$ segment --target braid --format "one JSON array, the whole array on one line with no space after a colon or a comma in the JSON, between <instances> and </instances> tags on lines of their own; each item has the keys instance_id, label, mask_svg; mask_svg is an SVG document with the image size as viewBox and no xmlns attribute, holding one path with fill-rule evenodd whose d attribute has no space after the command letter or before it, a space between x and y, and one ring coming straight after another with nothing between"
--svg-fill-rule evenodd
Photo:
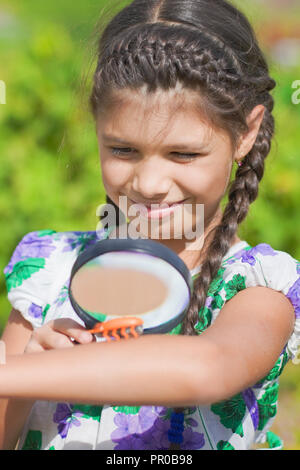
<instances>
[{"instance_id":1,"label":"braid","mask_svg":"<svg viewBox=\"0 0 300 470\"><path fill-rule=\"evenodd\" d=\"M269 76L267 64L257 44L255 36L247 20L241 15L241 23L245 30L245 48L232 47L238 40L222 40L221 23L208 27L204 19L195 24L186 20L174 19L174 14L167 18L168 7L179 2L175 0L166 0L159 3L151 0L147 0L147 4L142 0L135 0L132 5L136 8L139 4L146 11L140 14L145 20L136 22L112 36L114 24L109 25L103 36L99 46L99 58L94 80L94 85L90 100L91 109L95 117L109 103L113 96L112 90L121 89L138 89L146 84L149 92L154 92L159 88L165 90L176 87L178 81L182 82L186 88L198 91L202 106L207 115L216 126L227 130L235 146L239 135L248 129L246 118L251 110L258 104L265 105L265 114L255 142L250 152L245 156L242 166L237 169L235 179L230 185L228 191L228 202L219 225L213 228L204 240L203 250L205 257L201 270L194 283L194 290L189 309L182 325L182 334L197 335L196 326L205 304L208 291L221 266L223 258L229 249L239 226L247 215L251 203L257 198L260 182L264 174L264 161L270 151L272 138L274 133L274 120L272 114L274 102L270 92L277 83ZM224 0L219 0L215 3L229 15L227 9L233 8ZM204 0L199 1L199 18L202 9L212 3ZM129 18L132 13L129 6L125 11ZM206 13L208 18L212 15L210 8Z\"/></svg>"},{"instance_id":2,"label":"braid","mask_svg":"<svg viewBox=\"0 0 300 470\"><path fill-rule=\"evenodd\" d=\"M197 335L195 328L199 320L199 314L205 305L208 290L212 281L217 275L222 263L222 259L231 246L231 242L238 228L238 226L245 218L248 212L250 204L257 198L258 192L258 187L264 173L264 161L270 150L270 143L274 128L274 121L272 116L266 112L267 116L261 126L255 143L252 149L244 160L243 166L237 169L235 180L231 184L228 197L229 201L225 208L221 222L214 230L214 236L211 242L208 246L206 257L199 274L194 283L194 291L189 310L183 322L181 332L182 334L191 335ZM204 248L207 246L207 239Z\"/></svg>"}]
</instances>

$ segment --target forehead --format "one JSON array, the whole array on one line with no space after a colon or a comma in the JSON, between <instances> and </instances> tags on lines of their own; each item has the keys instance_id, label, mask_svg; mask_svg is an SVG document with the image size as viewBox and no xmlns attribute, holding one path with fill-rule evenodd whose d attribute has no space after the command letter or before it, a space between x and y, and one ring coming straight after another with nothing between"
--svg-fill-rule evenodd
<instances>
[{"instance_id":1,"label":"forehead","mask_svg":"<svg viewBox=\"0 0 300 470\"><path fill-rule=\"evenodd\" d=\"M202 144L208 142L216 136L224 137L224 132L215 128L207 112L204 101L199 91L184 89L178 81L176 88L166 90L159 89L150 93L145 86L136 90L115 90L111 96L110 105L108 109L100 115L97 121L97 131L100 138L102 134L114 135L124 139L128 138L144 141L153 141L153 138L158 143L169 136L172 140L184 135L187 139L192 138L201 139Z\"/></svg>"}]
</instances>

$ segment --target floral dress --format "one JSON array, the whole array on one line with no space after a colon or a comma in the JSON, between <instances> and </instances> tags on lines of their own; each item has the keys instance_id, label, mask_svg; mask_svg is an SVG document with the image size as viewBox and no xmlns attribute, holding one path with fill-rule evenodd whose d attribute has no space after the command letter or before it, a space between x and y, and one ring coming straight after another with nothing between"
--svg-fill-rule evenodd
<instances>
[{"instance_id":1,"label":"floral dress","mask_svg":"<svg viewBox=\"0 0 300 470\"><path fill-rule=\"evenodd\" d=\"M224 401L204 406L188 407L184 409L184 429L181 450L235 450L250 449L253 443L269 442L270 447L281 448L281 441L269 431L277 412L278 390L278 379L289 359L295 358L300 344L300 263L287 253L273 249L269 244L261 243L252 247L245 241L241 241L230 248L224 257L217 275L210 286L204 308L200 311L196 328L199 335L215 321L225 303L240 291L252 286L266 286L284 293L292 303L295 313L295 326L292 334L273 367L265 377L253 386ZM172 410L162 406L92 406L80 403L36 401L27 420L18 445L18 449L65 450L69 449L126 450L160 450L169 449L168 433ZM9 301L35 329L54 319L68 317L82 324L72 307L67 294L72 266L80 253L87 247L110 235L105 229L95 232L58 232L51 230L42 230L26 234L17 246L4 270ZM170 333L179 334L180 325ZM191 273L194 278L199 270L195 269Z\"/></svg>"}]
</instances>

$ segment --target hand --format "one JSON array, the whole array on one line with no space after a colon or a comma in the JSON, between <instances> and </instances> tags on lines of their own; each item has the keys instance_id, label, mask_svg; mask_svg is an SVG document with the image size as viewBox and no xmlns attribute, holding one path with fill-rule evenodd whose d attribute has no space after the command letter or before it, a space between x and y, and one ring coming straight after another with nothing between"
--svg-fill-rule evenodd
<instances>
[{"instance_id":1,"label":"hand","mask_svg":"<svg viewBox=\"0 0 300 470\"><path fill-rule=\"evenodd\" d=\"M31 337L25 349L25 353L32 353L52 349L61 349L73 347L76 343L83 344L89 343L95 340L94 336L90 333L82 326L73 320L66 318L52 320L41 327L36 329L32 332Z\"/></svg>"}]
</instances>

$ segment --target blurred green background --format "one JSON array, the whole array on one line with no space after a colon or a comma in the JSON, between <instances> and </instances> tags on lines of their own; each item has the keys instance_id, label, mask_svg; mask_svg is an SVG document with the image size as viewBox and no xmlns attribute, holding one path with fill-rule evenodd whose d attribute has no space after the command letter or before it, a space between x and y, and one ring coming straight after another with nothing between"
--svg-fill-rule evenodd
<instances>
[{"instance_id":1,"label":"blurred green background","mask_svg":"<svg viewBox=\"0 0 300 470\"><path fill-rule=\"evenodd\" d=\"M79 230L95 230L97 224L96 209L104 200L104 189L102 185L97 143L92 119L86 108L95 58L98 27L131 1L107 0L53 0L46 2L39 0L0 0L0 79L6 83L6 104L0 104L0 218L1 222L0 241L0 332L3 328L11 308L6 296L3 271L16 245L27 232L51 228L58 231ZM276 133L271 152L267 159L265 175L260 185L259 197L251 206L247 219L240 228L239 236L253 245L263 242L268 243L275 249L289 252L295 258L300 259L300 187L299 183L300 161L299 149L300 105L292 102L292 96L297 90L291 86L300 78L300 6L298 0L237 0L233 2L245 12L254 26L263 49L269 60L271 75L278 83L274 91L275 103ZM285 449L300 449L300 369L290 363L282 375L278 419L274 428L285 440Z\"/></svg>"}]
</instances>

